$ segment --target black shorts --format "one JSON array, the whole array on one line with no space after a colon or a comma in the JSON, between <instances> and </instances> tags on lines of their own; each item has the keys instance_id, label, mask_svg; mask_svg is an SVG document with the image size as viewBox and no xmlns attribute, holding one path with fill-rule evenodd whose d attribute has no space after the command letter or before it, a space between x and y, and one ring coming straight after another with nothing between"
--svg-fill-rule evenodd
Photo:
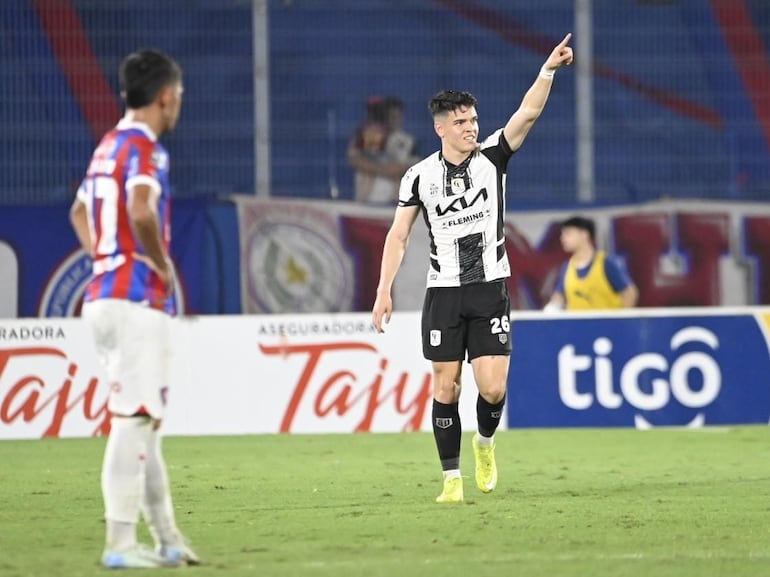
<instances>
[{"instance_id":1,"label":"black shorts","mask_svg":"<svg viewBox=\"0 0 770 577\"><path fill-rule=\"evenodd\" d=\"M492 355L509 355L511 351L510 326L510 300L505 279L491 282L474 284L457 287L433 287L427 289L422 314L422 327L423 353L426 359L434 361L446 361L463 360L467 357L468 361L481 356Z\"/></svg>"}]
</instances>

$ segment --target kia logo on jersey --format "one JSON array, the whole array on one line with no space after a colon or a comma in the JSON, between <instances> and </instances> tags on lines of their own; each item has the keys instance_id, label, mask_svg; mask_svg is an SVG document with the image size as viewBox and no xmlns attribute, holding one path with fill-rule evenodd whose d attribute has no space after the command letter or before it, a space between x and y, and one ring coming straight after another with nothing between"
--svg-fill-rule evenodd
<instances>
[{"instance_id":1,"label":"kia logo on jersey","mask_svg":"<svg viewBox=\"0 0 770 577\"><path fill-rule=\"evenodd\" d=\"M443 207L439 204L436 205L436 215L442 217L448 214L459 212L475 205L480 199L483 203L488 200L488 193L486 188L483 188L474 194L471 191L462 196L455 198L444 206Z\"/></svg>"}]
</instances>

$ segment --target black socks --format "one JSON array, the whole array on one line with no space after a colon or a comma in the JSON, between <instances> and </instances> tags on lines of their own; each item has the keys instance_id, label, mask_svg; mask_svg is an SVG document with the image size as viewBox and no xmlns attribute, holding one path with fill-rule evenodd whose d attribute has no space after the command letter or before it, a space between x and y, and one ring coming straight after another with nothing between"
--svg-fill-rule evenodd
<instances>
[{"instance_id":1,"label":"black socks","mask_svg":"<svg viewBox=\"0 0 770 577\"><path fill-rule=\"evenodd\" d=\"M432 417L433 429L439 456L443 471L459 469L460 448L461 440L461 426L457 403L446 404L433 400Z\"/></svg>"},{"instance_id":2,"label":"black socks","mask_svg":"<svg viewBox=\"0 0 770 577\"><path fill-rule=\"evenodd\" d=\"M484 399L481 395L478 395L477 404L477 417L479 434L485 437L492 437L499 425L503 411L505 400L505 395L497 404L491 404Z\"/></svg>"}]
</instances>

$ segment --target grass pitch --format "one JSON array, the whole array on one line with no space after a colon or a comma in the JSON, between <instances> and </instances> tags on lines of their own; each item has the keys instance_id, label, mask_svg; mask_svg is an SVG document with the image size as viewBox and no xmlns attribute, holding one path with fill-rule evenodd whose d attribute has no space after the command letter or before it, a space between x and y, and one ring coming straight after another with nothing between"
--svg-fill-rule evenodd
<instances>
[{"instance_id":1,"label":"grass pitch","mask_svg":"<svg viewBox=\"0 0 770 577\"><path fill-rule=\"evenodd\" d=\"M466 502L461 505L439 505L433 502L442 487L433 438L428 434L168 438L164 442L179 524L206 563L201 568L167 569L203 576L421 577L564 576L731 576L770 575L770 430L766 427L694 430L529 430L498 433L497 455L500 479L496 492L485 496L475 488L470 435L463 438L463 468ZM105 575L98 565L104 530L98 473L105 439L0 442L0 577Z\"/></svg>"}]
</instances>

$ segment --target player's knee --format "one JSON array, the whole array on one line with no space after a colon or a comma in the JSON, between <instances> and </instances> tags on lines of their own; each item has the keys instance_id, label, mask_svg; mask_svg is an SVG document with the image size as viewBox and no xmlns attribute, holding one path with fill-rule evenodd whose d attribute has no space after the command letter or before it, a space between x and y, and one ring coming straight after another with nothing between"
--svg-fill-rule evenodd
<instances>
[{"instance_id":1,"label":"player's knee","mask_svg":"<svg viewBox=\"0 0 770 577\"><path fill-rule=\"evenodd\" d=\"M457 402L459 398L461 387L461 379L462 367L460 363L433 363L434 398L441 403L450 403Z\"/></svg>"},{"instance_id":2,"label":"player's knee","mask_svg":"<svg viewBox=\"0 0 770 577\"><path fill-rule=\"evenodd\" d=\"M494 381L494 382L483 384L485 385L479 384L479 393L483 396L485 400L491 404L496 404L500 402L504 399L506 391L506 386L505 382Z\"/></svg>"},{"instance_id":3,"label":"player's knee","mask_svg":"<svg viewBox=\"0 0 770 577\"><path fill-rule=\"evenodd\" d=\"M461 388L460 384L451 379L434 380L434 398L441 403L453 403L458 401Z\"/></svg>"},{"instance_id":4,"label":"player's knee","mask_svg":"<svg viewBox=\"0 0 770 577\"><path fill-rule=\"evenodd\" d=\"M441 403L453 403L459 400L461 389L460 374L456 371L440 370L434 372L434 398Z\"/></svg>"}]
</instances>

